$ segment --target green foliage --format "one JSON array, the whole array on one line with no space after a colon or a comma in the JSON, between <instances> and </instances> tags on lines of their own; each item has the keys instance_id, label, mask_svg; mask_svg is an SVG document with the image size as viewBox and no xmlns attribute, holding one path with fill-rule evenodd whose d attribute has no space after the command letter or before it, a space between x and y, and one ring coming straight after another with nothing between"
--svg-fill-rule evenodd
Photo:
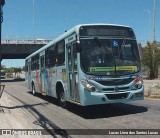
<instances>
[{"instance_id":1,"label":"green foliage","mask_svg":"<svg viewBox=\"0 0 160 138\"><path fill-rule=\"evenodd\" d=\"M156 42L150 43L149 41L147 44L147 47L144 47L143 50L143 54L142 65L149 70L149 76L151 79L158 78L158 72L160 65L160 44Z\"/></svg>"},{"instance_id":2,"label":"green foliage","mask_svg":"<svg viewBox=\"0 0 160 138\"><path fill-rule=\"evenodd\" d=\"M18 76L17 75L17 74L22 72L23 68L16 68L10 67L12 68L7 68L3 69L5 70L7 74L7 78L13 78L13 76ZM15 75L13 75L13 74L14 74Z\"/></svg>"},{"instance_id":3,"label":"green foliage","mask_svg":"<svg viewBox=\"0 0 160 138\"><path fill-rule=\"evenodd\" d=\"M13 77L12 73L13 75L14 69L15 68L8 68L6 69L7 77L8 78L12 78Z\"/></svg>"},{"instance_id":4,"label":"green foliage","mask_svg":"<svg viewBox=\"0 0 160 138\"><path fill-rule=\"evenodd\" d=\"M5 70L6 69L5 65L1 65L1 70Z\"/></svg>"},{"instance_id":5,"label":"green foliage","mask_svg":"<svg viewBox=\"0 0 160 138\"><path fill-rule=\"evenodd\" d=\"M25 66L23 66L21 70L24 71L25 71Z\"/></svg>"}]
</instances>

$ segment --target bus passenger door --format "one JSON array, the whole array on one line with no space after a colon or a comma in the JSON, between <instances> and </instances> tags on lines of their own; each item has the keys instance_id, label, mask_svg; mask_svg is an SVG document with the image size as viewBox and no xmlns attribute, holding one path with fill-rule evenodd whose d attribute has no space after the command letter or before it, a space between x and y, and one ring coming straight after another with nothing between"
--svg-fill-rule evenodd
<instances>
[{"instance_id":1,"label":"bus passenger door","mask_svg":"<svg viewBox=\"0 0 160 138\"><path fill-rule=\"evenodd\" d=\"M77 63L77 59L76 46L75 48L76 44L76 43L73 44L68 46L67 52L68 54L68 59L69 75L69 82L70 100L71 100L75 102L80 102L78 87L78 78Z\"/></svg>"},{"instance_id":2,"label":"bus passenger door","mask_svg":"<svg viewBox=\"0 0 160 138\"><path fill-rule=\"evenodd\" d=\"M40 54L40 70L39 75L41 86L43 95L45 92L45 56L43 51L43 54Z\"/></svg>"}]
</instances>

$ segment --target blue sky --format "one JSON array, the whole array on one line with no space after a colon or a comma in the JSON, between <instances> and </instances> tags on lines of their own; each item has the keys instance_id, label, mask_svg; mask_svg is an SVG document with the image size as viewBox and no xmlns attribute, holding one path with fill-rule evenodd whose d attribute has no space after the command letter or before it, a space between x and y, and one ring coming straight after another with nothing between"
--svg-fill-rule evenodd
<instances>
[{"instance_id":1,"label":"blue sky","mask_svg":"<svg viewBox=\"0 0 160 138\"><path fill-rule=\"evenodd\" d=\"M153 40L152 26L153 22L152 23L153 15L153 0L6 0L3 11L4 13L4 20L2 26L2 39L9 38L16 38L24 36L29 38L33 36L37 36L39 38L50 38L48 39L54 38L59 35L63 33L64 31L69 29L78 24L85 23L102 23L121 24L131 26L134 30L136 34L138 42L144 42L148 41ZM160 42L160 0L156 0L156 40ZM2 63L9 67L14 65L15 67L24 65L24 60L3 60ZM147 12L143 11L147 9Z\"/></svg>"}]
</instances>

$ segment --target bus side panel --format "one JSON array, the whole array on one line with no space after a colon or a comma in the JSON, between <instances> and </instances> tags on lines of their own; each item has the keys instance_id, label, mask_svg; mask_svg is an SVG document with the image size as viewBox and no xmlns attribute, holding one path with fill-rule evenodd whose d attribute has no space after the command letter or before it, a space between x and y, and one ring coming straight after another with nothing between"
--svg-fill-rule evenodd
<instances>
[{"instance_id":1,"label":"bus side panel","mask_svg":"<svg viewBox=\"0 0 160 138\"><path fill-rule=\"evenodd\" d=\"M29 89L30 90L29 86L28 73L29 72L25 72L25 84L28 90Z\"/></svg>"},{"instance_id":2,"label":"bus side panel","mask_svg":"<svg viewBox=\"0 0 160 138\"><path fill-rule=\"evenodd\" d=\"M67 82L66 73L66 67L65 66L61 66L59 67L54 67L53 72L53 77L52 75L53 81L52 85L53 83L52 89L53 87L53 94L52 92L53 97L57 97L56 89L56 85L58 81L59 82L62 84L65 94L65 99L68 100L69 99L68 96ZM57 92L59 92L58 89Z\"/></svg>"},{"instance_id":3,"label":"bus side panel","mask_svg":"<svg viewBox=\"0 0 160 138\"><path fill-rule=\"evenodd\" d=\"M32 82L34 83L36 92L41 93L42 91L42 87L40 81L39 74L39 70L35 70L37 71L33 71L32 74Z\"/></svg>"},{"instance_id":4,"label":"bus side panel","mask_svg":"<svg viewBox=\"0 0 160 138\"><path fill-rule=\"evenodd\" d=\"M43 74L44 76L44 80L46 91L46 95L54 97L56 97L55 87L55 83L54 78L55 78L53 70L53 68L47 69L46 67Z\"/></svg>"},{"instance_id":5,"label":"bus side panel","mask_svg":"<svg viewBox=\"0 0 160 138\"><path fill-rule=\"evenodd\" d=\"M42 74L44 79L45 91L46 95L51 96L57 98L56 89L56 84L59 80L60 82L62 78L62 74L61 70L63 70L59 67L55 67L51 68L45 68L43 74ZM36 89L40 92L42 92L42 86L40 82L40 78L38 76L39 72L38 74L38 70L36 73L37 74L35 78L36 78L35 81L36 85Z\"/></svg>"}]
</instances>

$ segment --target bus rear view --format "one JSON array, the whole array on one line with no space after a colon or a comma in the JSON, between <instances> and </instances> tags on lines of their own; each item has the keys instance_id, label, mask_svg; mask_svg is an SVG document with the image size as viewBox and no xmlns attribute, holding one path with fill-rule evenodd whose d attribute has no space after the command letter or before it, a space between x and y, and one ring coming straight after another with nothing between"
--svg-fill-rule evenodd
<instances>
[{"instance_id":1,"label":"bus rear view","mask_svg":"<svg viewBox=\"0 0 160 138\"><path fill-rule=\"evenodd\" d=\"M100 104L111 103L126 102L136 100L144 100L144 89L141 70L141 66L139 52L135 35L133 31L130 27L111 25L94 25L92 26L81 26L79 31L81 52L80 53L80 65L81 69L79 72L80 83L81 83L80 87L80 91L85 91L80 95L84 94L83 104L86 105Z\"/></svg>"}]
</instances>

